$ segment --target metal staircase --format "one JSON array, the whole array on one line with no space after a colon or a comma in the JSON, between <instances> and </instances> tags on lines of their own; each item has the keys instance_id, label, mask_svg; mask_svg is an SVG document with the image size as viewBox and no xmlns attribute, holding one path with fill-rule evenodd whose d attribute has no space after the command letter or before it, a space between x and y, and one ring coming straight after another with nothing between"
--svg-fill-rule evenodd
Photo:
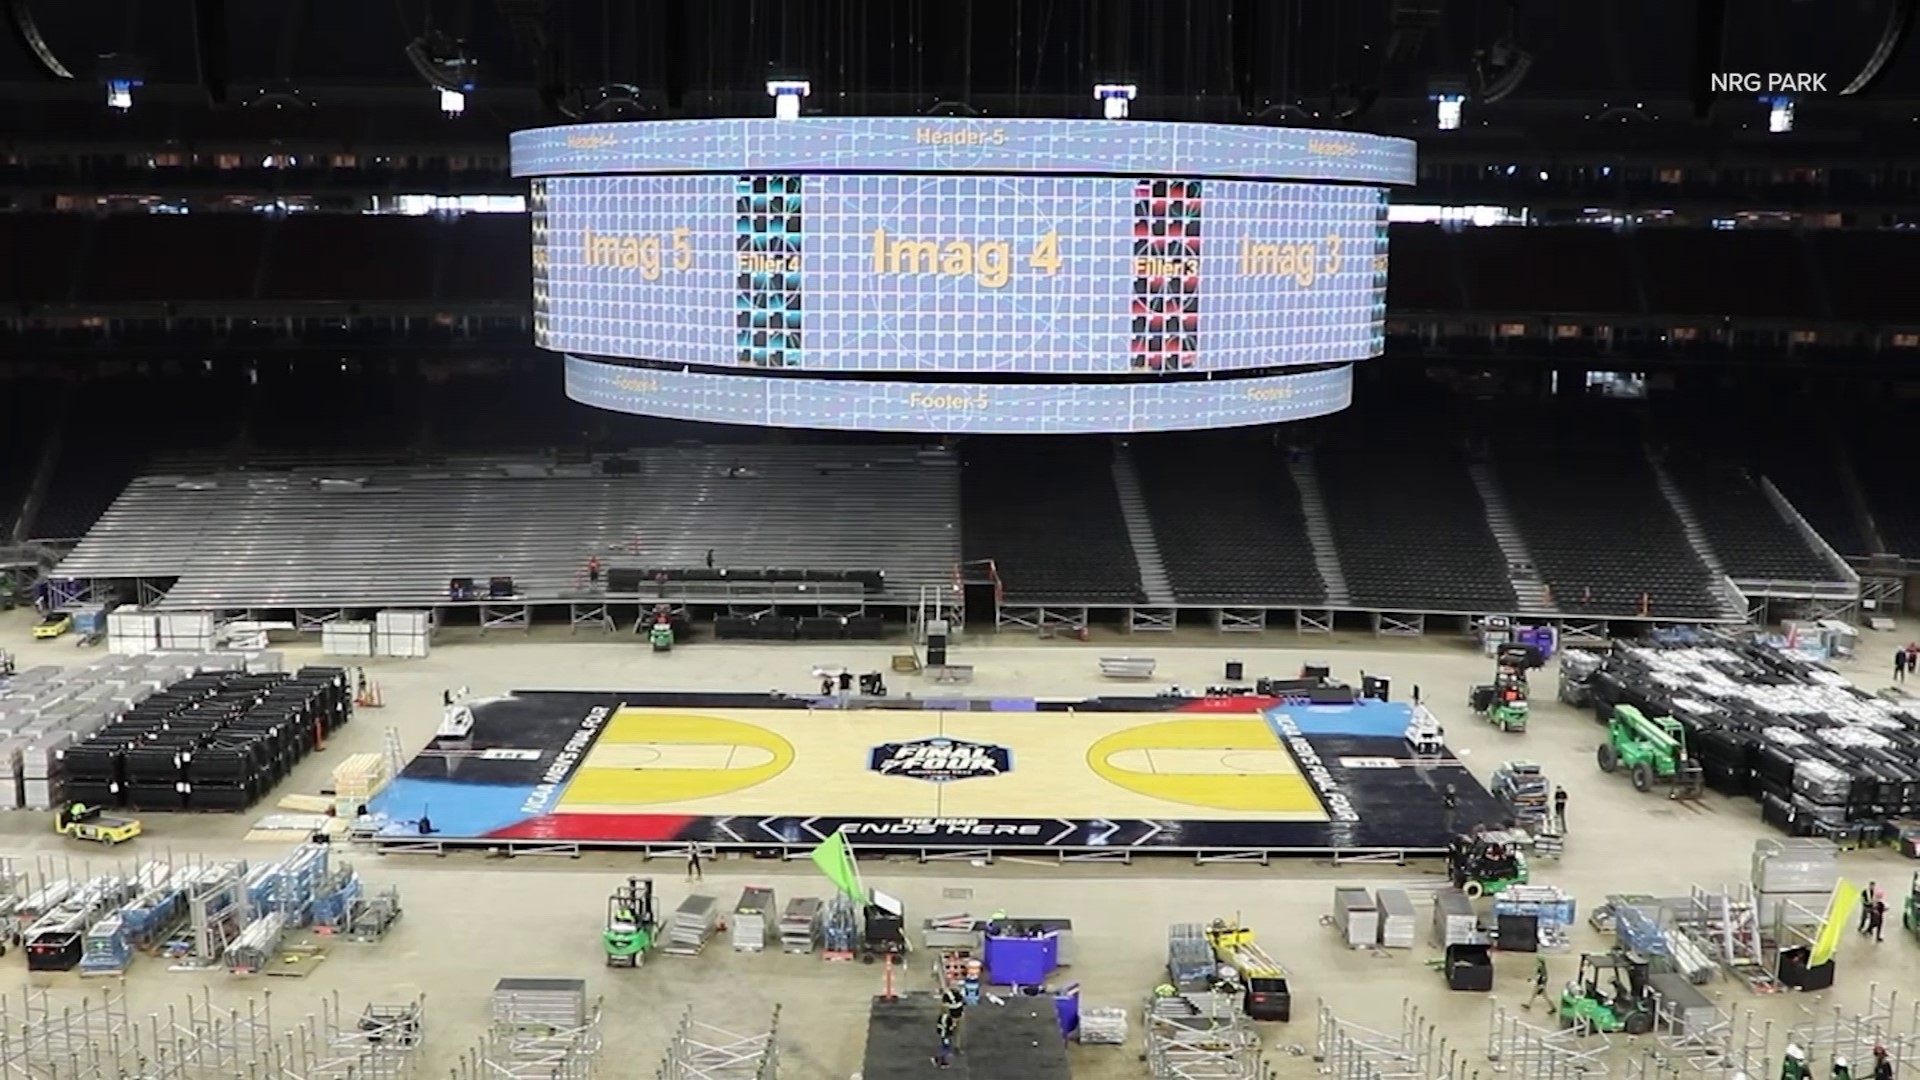
<instances>
[{"instance_id":1,"label":"metal staircase","mask_svg":"<svg viewBox=\"0 0 1920 1080\"><path fill-rule=\"evenodd\" d=\"M1648 447L1645 456L1653 471L1658 487L1681 526L1689 545L1705 566L1718 587L1713 591L1725 617L1744 620L1749 614L1747 600L1732 583L1684 494L1670 476L1657 456Z\"/></svg>"},{"instance_id":2,"label":"metal staircase","mask_svg":"<svg viewBox=\"0 0 1920 1080\"><path fill-rule=\"evenodd\" d=\"M1512 517L1498 483L1489 466L1482 461L1469 464L1469 474L1482 502L1489 530L1503 554L1520 613L1551 615L1560 614L1548 588L1537 572L1529 549Z\"/></svg>"},{"instance_id":3,"label":"metal staircase","mask_svg":"<svg viewBox=\"0 0 1920 1080\"><path fill-rule=\"evenodd\" d=\"M1310 454L1302 453L1294 456L1289 464L1289 470L1300 498L1306 533L1313 551L1315 563L1326 589L1327 605L1332 608L1347 607L1351 602L1349 588L1342 569L1319 484L1314 460Z\"/></svg>"},{"instance_id":4,"label":"metal staircase","mask_svg":"<svg viewBox=\"0 0 1920 1080\"><path fill-rule=\"evenodd\" d=\"M1153 529L1130 448L1123 443L1117 443L1111 465L1112 478L1132 549L1134 553L1146 602L1145 608L1135 608L1131 618L1131 628L1136 631L1170 631L1176 628L1175 597Z\"/></svg>"}]
</instances>

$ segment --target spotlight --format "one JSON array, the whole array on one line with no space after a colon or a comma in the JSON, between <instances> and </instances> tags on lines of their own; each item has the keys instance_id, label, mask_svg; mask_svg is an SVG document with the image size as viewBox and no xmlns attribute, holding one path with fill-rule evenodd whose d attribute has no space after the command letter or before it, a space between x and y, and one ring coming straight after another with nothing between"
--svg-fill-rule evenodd
<instances>
[{"instance_id":1,"label":"spotlight","mask_svg":"<svg viewBox=\"0 0 1920 1080\"><path fill-rule=\"evenodd\" d=\"M405 55L423 80L439 93L441 110L450 117L464 113L466 95L474 89L478 63L466 52L464 43L436 31L430 31L407 44Z\"/></svg>"},{"instance_id":2,"label":"spotlight","mask_svg":"<svg viewBox=\"0 0 1920 1080\"><path fill-rule=\"evenodd\" d=\"M1137 87L1131 84L1096 84L1093 88L1093 97L1102 103L1104 119L1119 120L1128 118L1130 110L1130 103L1137 95Z\"/></svg>"},{"instance_id":3,"label":"spotlight","mask_svg":"<svg viewBox=\"0 0 1920 1080\"><path fill-rule=\"evenodd\" d=\"M111 109L123 112L132 109L135 90L143 85L143 68L136 58L120 54L108 54L99 57L99 76L105 89L106 104Z\"/></svg>"},{"instance_id":4,"label":"spotlight","mask_svg":"<svg viewBox=\"0 0 1920 1080\"><path fill-rule=\"evenodd\" d=\"M1436 120L1438 129L1444 131L1458 130L1461 125L1465 97L1455 94L1446 94L1435 97L1436 107Z\"/></svg>"},{"instance_id":5,"label":"spotlight","mask_svg":"<svg viewBox=\"0 0 1920 1080\"><path fill-rule=\"evenodd\" d=\"M1768 129L1770 133L1790 133L1794 126L1794 103L1791 97L1781 96L1761 99L1769 105Z\"/></svg>"},{"instance_id":6,"label":"spotlight","mask_svg":"<svg viewBox=\"0 0 1920 1080\"><path fill-rule=\"evenodd\" d=\"M783 120L797 119L800 114L802 100L810 95L811 87L809 82L802 80L771 80L766 83L766 92L775 101L775 118Z\"/></svg>"}]
</instances>

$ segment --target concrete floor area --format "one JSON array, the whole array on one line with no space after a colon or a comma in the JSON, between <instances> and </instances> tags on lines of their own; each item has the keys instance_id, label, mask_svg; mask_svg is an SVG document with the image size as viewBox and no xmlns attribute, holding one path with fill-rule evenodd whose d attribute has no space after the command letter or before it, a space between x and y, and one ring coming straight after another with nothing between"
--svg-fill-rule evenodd
<instances>
[{"instance_id":1,"label":"concrete floor area","mask_svg":"<svg viewBox=\"0 0 1920 1080\"><path fill-rule=\"evenodd\" d=\"M690 1005L709 1023L751 1032L781 1009L783 1079L846 1080L859 1067L867 998L881 990L882 969L771 953L738 956L719 944L697 958L659 957L639 972L605 970L598 945L606 895L625 874L654 875L668 912L688 890L680 864L605 853L565 859L351 855L370 882L398 884L408 914L380 946L341 946L305 980L240 980L168 973L152 960L137 960L127 984L135 1012L158 1010L209 984L216 999L237 1002L271 989L274 1012L289 1024L336 991L348 1006L426 993L432 1076L483 1035L489 990L499 976L582 976L605 1001L606 1076L651 1076L676 1018ZM1393 1029L1404 1001L1416 1002L1491 1077L1484 1055L1490 1004L1484 996L1448 993L1423 948L1397 954L1348 952L1324 924L1335 884L1430 887L1440 882L1437 866L1196 866L1175 860L1070 867L1006 858L992 866L868 864L868 882L904 899L911 918L961 909L1074 919L1084 1001L1133 1008L1133 1046L1073 1048L1078 1077L1094 1080L1145 1075L1138 1057L1138 1005L1163 973L1166 925L1240 914L1293 973L1297 1007L1292 1025L1265 1025L1277 1078L1315 1076L1309 1056L1317 999L1356 1023ZM1468 684L1488 677L1490 664L1461 640L1398 642L1272 634L1257 638L1149 637L1089 644L1041 642L1025 636L968 640L956 658L976 665L975 693L1095 694L1116 689L1097 676L1095 657L1120 651L1157 656L1163 680L1193 687L1217 680L1226 659L1244 660L1249 672L1286 672L1317 661L1354 680L1362 669L1391 676L1399 694L1417 683L1448 726L1449 742L1482 778L1504 759L1529 758L1570 790L1567 856L1536 874L1577 894L1583 915L1609 892L1684 893L1689 885L1745 881L1754 840L1775 834L1759 821L1757 804L1709 795L1697 811L1633 792L1624 779L1601 775L1593 763L1599 728L1552 699L1553 668L1539 673L1532 730L1507 737L1476 721L1464 708ZM368 663L386 698L306 764L281 792L318 791L341 756L379 748L384 727L397 726L407 747L422 746L436 724L441 690L464 685L477 695L538 688L805 690L813 663L884 670L892 651L883 646L695 644L661 657L626 639L608 644L544 632L441 641L431 659ZM1757 997L1724 980L1708 988L1730 1007L1752 1007L1784 1031L1804 1007L1858 1006L1872 983L1920 991L1920 947L1893 927L1879 946L1848 935L1831 995ZM247 817L149 817L143 848L265 859L277 850L246 843ZM708 866L704 887L730 906L743 884L770 883L781 896L826 894L810 865L725 860ZM0 813L0 855L84 857L52 836L44 814ZM0 617L0 644L24 665L90 661L68 641L32 643L29 616ZM1846 855L1847 873L1902 898L1915 865L1882 851ZM1496 997L1516 1003L1526 996L1533 966L1529 958L1498 966ZM17 954L0 962L0 988L15 998L28 980ZM1861 653L1875 659L1904 636L1868 633ZM1888 680L1877 660L1854 675L1872 688ZM1555 984L1572 975L1573 956L1551 958ZM286 647L290 663L319 661L315 648ZM902 978L917 989L931 977L917 962ZM1584 927L1580 948L1607 944Z\"/></svg>"}]
</instances>

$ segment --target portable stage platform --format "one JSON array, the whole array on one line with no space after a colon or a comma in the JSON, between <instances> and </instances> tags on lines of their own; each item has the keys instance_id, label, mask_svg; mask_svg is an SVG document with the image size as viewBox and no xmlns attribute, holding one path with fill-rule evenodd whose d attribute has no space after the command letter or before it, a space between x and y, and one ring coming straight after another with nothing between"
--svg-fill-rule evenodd
<instances>
[{"instance_id":1,"label":"portable stage platform","mask_svg":"<svg viewBox=\"0 0 1920 1080\"><path fill-rule=\"evenodd\" d=\"M391 851L481 847L533 854L620 847L679 853L691 842L730 850L804 852L840 830L860 849L941 858L1051 852L1065 859L1126 859L1135 854L1182 854L1210 860L1293 855L1389 860L1444 852L1452 831L1499 818L1497 803L1452 755L1415 758L1403 737L1410 707L1399 703L1309 705L1259 697L1189 698L821 700L773 695L528 691L472 703L475 721L470 737L428 745L371 805L373 824L359 835ZM1453 821L1443 807L1448 786L1458 793Z\"/></svg>"},{"instance_id":2,"label":"portable stage platform","mask_svg":"<svg viewBox=\"0 0 1920 1080\"><path fill-rule=\"evenodd\" d=\"M918 1080L942 1077L952 1080L1071 1080L1072 1072L1053 997L1009 997L1003 1006L986 1001L966 1009L956 1042L957 1051L948 1069L937 1069L933 1059L938 1045L937 1022L940 1005L930 993L911 993L896 997L875 997L871 1003L868 1035L861 1074L862 1080Z\"/></svg>"}]
</instances>

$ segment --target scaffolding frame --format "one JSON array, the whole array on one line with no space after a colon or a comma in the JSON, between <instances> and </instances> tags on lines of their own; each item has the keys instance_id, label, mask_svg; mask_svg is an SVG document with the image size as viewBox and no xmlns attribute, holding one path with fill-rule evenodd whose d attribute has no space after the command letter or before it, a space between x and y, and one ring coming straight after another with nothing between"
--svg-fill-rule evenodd
<instances>
[{"instance_id":1,"label":"scaffolding frame","mask_svg":"<svg viewBox=\"0 0 1920 1080\"><path fill-rule=\"evenodd\" d=\"M1499 1000L1493 1000L1490 1010L1487 1057L1495 1074L1513 1073L1524 1080L1577 1080L1608 1075L1612 1042L1607 1036L1576 1027L1558 1030L1551 1030L1526 1023L1514 1015Z\"/></svg>"},{"instance_id":2,"label":"scaffolding frame","mask_svg":"<svg viewBox=\"0 0 1920 1080\"><path fill-rule=\"evenodd\" d=\"M1713 1021L1703 1024L1687 1024L1678 1007L1664 1000L1656 1001L1654 1045L1645 1046L1629 1061L1628 1076L1633 1080L1733 1080L1737 1077L1761 1078L1769 1075L1769 1052L1773 1037L1772 1022L1757 1022L1750 1009L1737 1014L1716 1007Z\"/></svg>"},{"instance_id":3,"label":"scaffolding frame","mask_svg":"<svg viewBox=\"0 0 1920 1080\"><path fill-rule=\"evenodd\" d=\"M230 1078L274 1076L282 1044L272 1020L271 993L248 998L241 1007L221 1007L213 1003L209 989L148 1017L136 1045L140 1068L135 1074L143 1080L226 1080Z\"/></svg>"},{"instance_id":4,"label":"scaffolding frame","mask_svg":"<svg viewBox=\"0 0 1920 1080\"><path fill-rule=\"evenodd\" d=\"M1697 885L1692 887L1683 909L1674 913L1675 924L1727 973L1739 979L1759 993L1777 989L1777 983L1768 959L1760 916L1761 905L1758 897L1745 885L1708 889Z\"/></svg>"},{"instance_id":5,"label":"scaffolding frame","mask_svg":"<svg viewBox=\"0 0 1920 1080\"><path fill-rule=\"evenodd\" d=\"M1145 1009L1145 1049L1150 1075L1159 1080L1254 1080L1262 1073L1262 1042L1233 997L1219 994L1196 994L1150 998Z\"/></svg>"},{"instance_id":6,"label":"scaffolding frame","mask_svg":"<svg viewBox=\"0 0 1920 1080\"><path fill-rule=\"evenodd\" d=\"M596 999L586 1011L583 1024L544 1028L498 1024L482 1042L461 1058L451 1074L454 1080L592 1080L603 1040L601 1030L601 1003Z\"/></svg>"},{"instance_id":7,"label":"scaffolding frame","mask_svg":"<svg viewBox=\"0 0 1920 1080\"><path fill-rule=\"evenodd\" d=\"M778 1063L779 1006L775 1006L765 1032L744 1035L696 1020L691 1006L684 1012L657 1076L659 1080L776 1080Z\"/></svg>"},{"instance_id":8,"label":"scaffolding frame","mask_svg":"<svg viewBox=\"0 0 1920 1080\"><path fill-rule=\"evenodd\" d=\"M285 1039L285 1051L271 1076L294 1080L400 1080L415 1075L425 1039L424 995L397 1005L370 1004L354 1015L341 1008L337 993L323 1000L320 1014L310 1016Z\"/></svg>"},{"instance_id":9,"label":"scaffolding frame","mask_svg":"<svg viewBox=\"0 0 1920 1080\"><path fill-rule=\"evenodd\" d=\"M1479 1073L1470 1067L1468 1055L1449 1044L1414 1004L1407 1000L1401 1001L1399 1034L1388 1034L1341 1020L1322 999L1317 1008L1314 1059L1320 1074L1343 1080L1477 1080Z\"/></svg>"},{"instance_id":10,"label":"scaffolding frame","mask_svg":"<svg viewBox=\"0 0 1920 1080\"><path fill-rule=\"evenodd\" d=\"M46 989L25 990L16 1003L7 997L0 997L0 1077L4 1080L120 1080L122 1059L130 1051L134 1030L127 1008L124 985L117 981L99 992L75 993Z\"/></svg>"},{"instance_id":11,"label":"scaffolding frame","mask_svg":"<svg viewBox=\"0 0 1920 1080\"><path fill-rule=\"evenodd\" d=\"M1847 1055L1857 1068L1872 1061L1873 1047L1886 1047L1897 1077L1907 1080L1920 1076L1920 1000L1907 1006L1896 990L1884 990L1878 982L1869 985L1866 1009L1852 1013L1837 1005L1823 1011L1801 1007L1801 1020L1789 1030L1788 1040L1805 1051L1811 1061L1823 1063L1837 1053Z\"/></svg>"}]
</instances>

